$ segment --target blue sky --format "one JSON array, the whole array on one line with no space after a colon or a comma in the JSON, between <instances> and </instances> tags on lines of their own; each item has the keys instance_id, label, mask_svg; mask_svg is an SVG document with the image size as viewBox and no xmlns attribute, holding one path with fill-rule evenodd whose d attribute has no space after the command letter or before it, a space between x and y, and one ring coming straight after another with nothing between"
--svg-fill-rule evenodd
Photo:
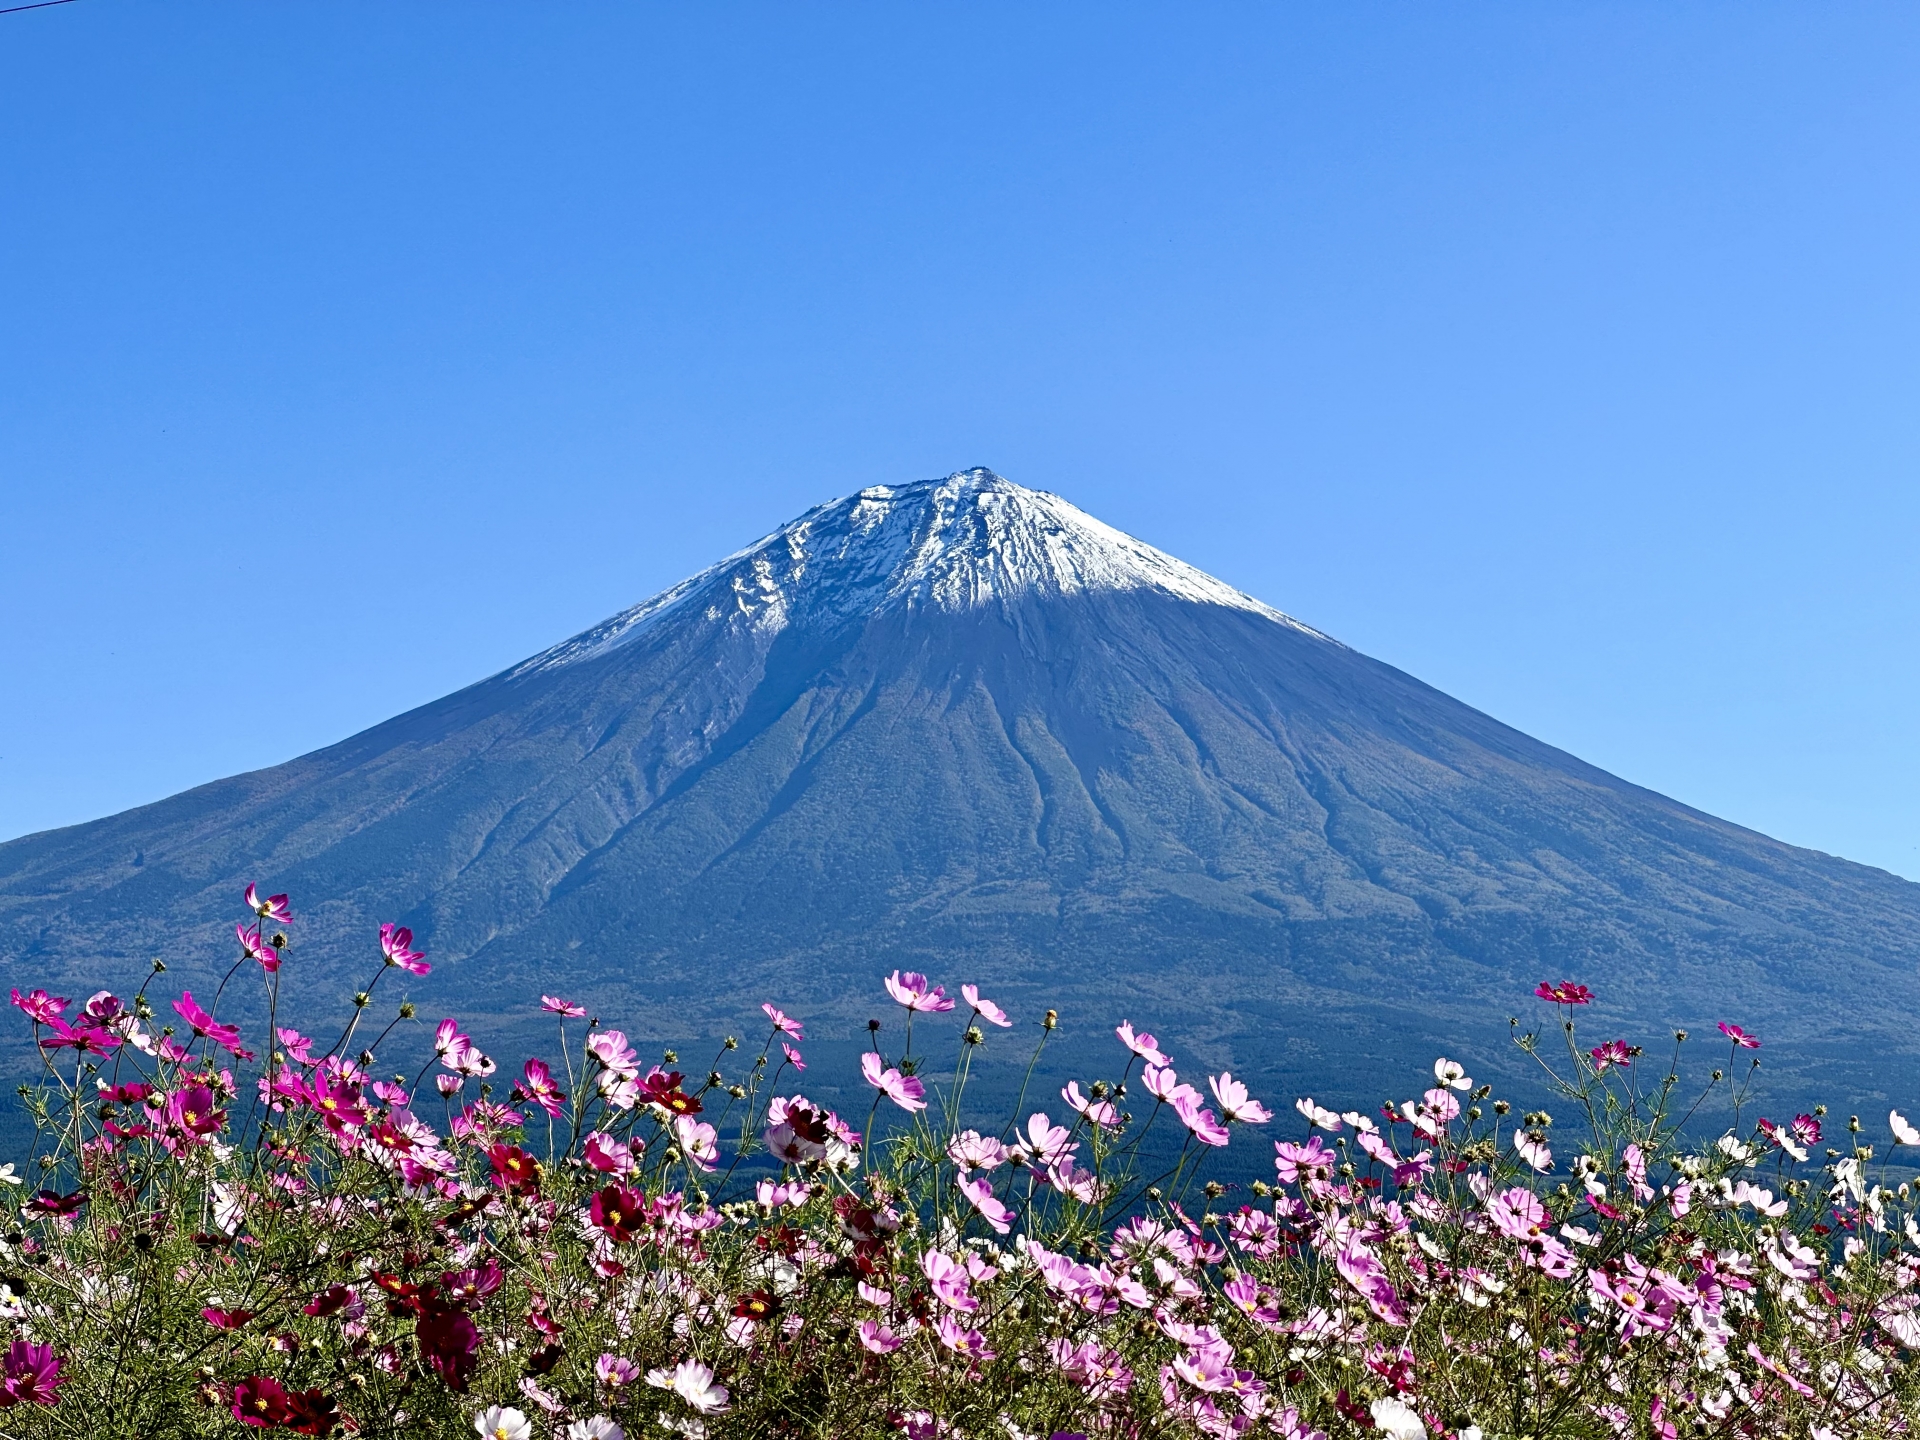
<instances>
[{"instance_id":1,"label":"blue sky","mask_svg":"<svg viewBox=\"0 0 1920 1440\"><path fill-rule=\"evenodd\" d=\"M77 3L0 19L0 837L81 820L304 752L481 677L658 589L830 495L980 464L1047 489L1535 735L1684 801L1787 839L1919 876L1920 528L1920 10L1884 4L788 6Z\"/></svg>"}]
</instances>

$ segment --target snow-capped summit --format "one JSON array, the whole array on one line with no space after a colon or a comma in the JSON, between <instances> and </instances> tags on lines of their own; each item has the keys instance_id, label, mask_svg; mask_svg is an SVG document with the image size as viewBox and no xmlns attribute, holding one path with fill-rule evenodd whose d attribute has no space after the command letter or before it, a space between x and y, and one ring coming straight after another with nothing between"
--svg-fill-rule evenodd
<instances>
[{"instance_id":1,"label":"snow-capped summit","mask_svg":"<svg viewBox=\"0 0 1920 1440\"><path fill-rule=\"evenodd\" d=\"M668 616L702 612L708 621L771 634L793 624L830 623L902 609L974 610L1035 595L1052 597L1104 591L1154 590L1171 598L1249 611L1313 635L1309 627L1199 570L1094 518L1057 495L1020 486L985 468L973 468L938 480L874 487L822 504L717 564L527 662L522 671L587 660L636 639Z\"/></svg>"}]
</instances>

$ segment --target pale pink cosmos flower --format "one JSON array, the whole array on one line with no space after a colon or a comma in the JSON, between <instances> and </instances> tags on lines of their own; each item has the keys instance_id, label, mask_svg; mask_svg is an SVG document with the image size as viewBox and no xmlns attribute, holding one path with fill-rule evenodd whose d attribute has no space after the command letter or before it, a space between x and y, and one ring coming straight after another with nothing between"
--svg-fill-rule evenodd
<instances>
[{"instance_id":1,"label":"pale pink cosmos flower","mask_svg":"<svg viewBox=\"0 0 1920 1440\"><path fill-rule=\"evenodd\" d=\"M803 1182L781 1183L763 1180L756 1185L756 1198L758 1203L769 1210L784 1208L797 1208L805 1204L812 1192L812 1187Z\"/></svg>"},{"instance_id":2,"label":"pale pink cosmos flower","mask_svg":"<svg viewBox=\"0 0 1920 1440\"><path fill-rule=\"evenodd\" d=\"M432 967L425 961L423 953L411 950L413 935L411 929L392 923L381 925L380 936L381 948L386 964L403 968L413 974L423 976L429 973Z\"/></svg>"},{"instance_id":3,"label":"pale pink cosmos flower","mask_svg":"<svg viewBox=\"0 0 1920 1440\"><path fill-rule=\"evenodd\" d=\"M457 1074L441 1074L436 1079L436 1087L442 1096L449 1099L458 1094L464 1083L464 1077Z\"/></svg>"},{"instance_id":4,"label":"pale pink cosmos flower","mask_svg":"<svg viewBox=\"0 0 1920 1440\"><path fill-rule=\"evenodd\" d=\"M1515 1153L1538 1173L1550 1173L1553 1168L1553 1158L1551 1148L1544 1140L1535 1138L1530 1132L1521 1132L1513 1141Z\"/></svg>"},{"instance_id":5,"label":"pale pink cosmos flower","mask_svg":"<svg viewBox=\"0 0 1920 1440\"><path fill-rule=\"evenodd\" d=\"M1630 1273L1613 1280L1603 1271L1595 1269L1588 1272L1589 1286L1596 1302L1609 1302L1621 1315L1621 1335L1623 1340L1631 1340L1641 1333L1665 1331L1671 1324L1675 1308L1673 1299L1657 1284Z\"/></svg>"},{"instance_id":6,"label":"pale pink cosmos flower","mask_svg":"<svg viewBox=\"0 0 1920 1440\"><path fill-rule=\"evenodd\" d=\"M1008 1152L998 1139L984 1137L974 1130L968 1130L951 1137L946 1148L946 1154L961 1171L979 1170L990 1171L1004 1163Z\"/></svg>"},{"instance_id":7,"label":"pale pink cosmos flower","mask_svg":"<svg viewBox=\"0 0 1920 1440\"><path fill-rule=\"evenodd\" d=\"M1056 1162L1072 1148L1071 1133L1066 1127L1054 1125L1043 1111L1030 1115L1025 1133L1014 1148L1015 1152L1043 1167Z\"/></svg>"},{"instance_id":8,"label":"pale pink cosmos flower","mask_svg":"<svg viewBox=\"0 0 1920 1440\"><path fill-rule=\"evenodd\" d=\"M861 1067L864 1080L905 1110L913 1112L926 1108L924 1084L917 1077L903 1075L900 1070L884 1066L880 1056L870 1050L862 1055Z\"/></svg>"},{"instance_id":9,"label":"pale pink cosmos flower","mask_svg":"<svg viewBox=\"0 0 1920 1440\"><path fill-rule=\"evenodd\" d=\"M1543 1235L1550 1220L1549 1212L1533 1193L1523 1187L1513 1187L1491 1197L1486 1205L1488 1215L1501 1235L1524 1242L1537 1239Z\"/></svg>"},{"instance_id":10,"label":"pale pink cosmos flower","mask_svg":"<svg viewBox=\"0 0 1920 1440\"><path fill-rule=\"evenodd\" d=\"M957 1187L987 1224L998 1233L1003 1235L1009 1233L1013 1211L994 1196L989 1182L982 1178L956 1181Z\"/></svg>"},{"instance_id":11,"label":"pale pink cosmos flower","mask_svg":"<svg viewBox=\"0 0 1920 1440\"><path fill-rule=\"evenodd\" d=\"M1647 1183L1647 1169L1645 1155L1636 1142L1627 1146L1623 1153L1623 1162L1635 1199L1644 1203L1652 1199L1655 1193ZM1804 1152L1800 1158L1805 1159Z\"/></svg>"},{"instance_id":12,"label":"pale pink cosmos flower","mask_svg":"<svg viewBox=\"0 0 1920 1440\"><path fill-rule=\"evenodd\" d=\"M1085 1115L1092 1123L1107 1128L1117 1128L1120 1124L1120 1112L1111 1102L1104 1100L1092 1100L1082 1094L1076 1081L1070 1081L1060 1094L1077 1113Z\"/></svg>"},{"instance_id":13,"label":"pale pink cosmos flower","mask_svg":"<svg viewBox=\"0 0 1920 1440\"><path fill-rule=\"evenodd\" d=\"M1331 1174L1336 1160L1335 1153L1322 1147L1319 1135L1312 1135L1304 1146L1282 1141L1275 1143L1276 1157L1275 1165L1278 1179L1284 1184Z\"/></svg>"},{"instance_id":14,"label":"pale pink cosmos flower","mask_svg":"<svg viewBox=\"0 0 1920 1440\"><path fill-rule=\"evenodd\" d=\"M580 1018L587 1014L586 1008L563 998L551 995L542 995L541 1000L541 1010L556 1014L564 1018Z\"/></svg>"},{"instance_id":15,"label":"pale pink cosmos flower","mask_svg":"<svg viewBox=\"0 0 1920 1440\"><path fill-rule=\"evenodd\" d=\"M804 1039L802 1023L789 1017L770 1003L763 1002L762 1008L769 1018L775 1030L791 1036L795 1039Z\"/></svg>"},{"instance_id":16,"label":"pale pink cosmos flower","mask_svg":"<svg viewBox=\"0 0 1920 1440\"><path fill-rule=\"evenodd\" d=\"M902 1338L876 1319L869 1318L860 1322L857 1333L860 1344L867 1350L875 1354L888 1354L900 1348L904 1342Z\"/></svg>"},{"instance_id":17,"label":"pale pink cosmos flower","mask_svg":"<svg viewBox=\"0 0 1920 1440\"><path fill-rule=\"evenodd\" d=\"M1342 1116L1324 1108L1310 1097L1304 1097L1295 1101L1295 1109L1308 1120L1310 1125L1325 1129L1331 1132L1339 1131L1342 1127Z\"/></svg>"},{"instance_id":18,"label":"pale pink cosmos flower","mask_svg":"<svg viewBox=\"0 0 1920 1440\"><path fill-rule=\"evenodd\" d=\"M961 988L962 995L974 1012L998 1027L1010 1028L1012 1023L1003 1010L994 1003L981 997L978 986L971 984L963 984Z\"/></svg>"},{"instance_id":19,"label":"pale pink cosmos flower","mask_svg":"<svg viewBox=\"0 0 1920 1440\"><path fill-rule=\"evenodd\" d=\"M1077 1169L1073 1154L1065 1154L1044 1169L1044 1177L1050 1186L1082 1204L1096 1204L1103 1198L1105 1192L1092 1172Z\"/></svg>"},{"instance_id":20,"label":"pale pink cosmos flower","mask_svg":"<svg viewBox=\"0 0 1920 1440\"><path fill-rule=\"evenodd\" d=\"M673 1134L684 1156L701 1170L710 1172L716 1169L719 1156L716 1131L713 1125L699 1121L694 1116L682 1114L676 1117L673 1123Z\"/></svg>"},{"instance_id":21,"label":"pale pink cosmos flower","mask_svg":"<svg viewBox=\"0 0 1920 1440\"><path fill-rule=\"evenodd\" d=\"M955 1002L946 996L943 987L931 987L928 977L918 972L901 972L897 970L883 984L896 1002L913 1012L942 1013L955 1009Z\"/></svg>"},{"instance_id":22,"label":"pale pink cosmos flower","mask_svg":"<svg viewBox=\"0 0 1920 1440\"><path fill-rule=\"evenodd\" d=\"M1157 1048L1156 1036L1144 1033L1136 1034L1129 1020L1116 1028L1116 1035L1127 1049L1151 1065L1164 1068L1170 1067L1170 1059Z\"/></svg>"},{"instance_id":23,"label":"pale pink cosmos flower","mask_svg":"<svg viewBox=\"0 0 1920 1440\"><path fill-rule=\"evenodd\" d=\"M585 1048L610 1071L626 1077L637 1078L639 1073L637 1054L629 1045L623 1032L616 1029L599 1030L588 1038Z\"/></svg>"},{"instance_id":24,"label":"pale pink cosmos flower","mask_svg":"<svg viewBox=\"0 0 1920 1440\"><path fill-rule=\"evenodd\" d=\"M892 1304L893 1297L890 1291L872 1285L864 1280L856 1283L857 1296L865 1303L884 1309Z\"/></svg>"},{"instance_id":25,"label":"pale pink cosmos flower","mask_svg":"<svg viewBox=\"0 0 1920 1440\"><path fill-rule=\"evenodd\" d=\"M1165 1103L1174 1104L1184 1095L1198 1098L1198 1092L1191 1086L1179 1081L1174 1071L1169 1067L1157 1067L1150 1064L1143 1069L1142 1084L1146 1090Z\"/></svg>"},{"instance_id":26,"label":"pale pink cosmos flower","mask_svg":"<svg viewBox=\"0 0 1920 1440\"><path fill-rule=\"evenodd\" d=\"M671 1370L660 1368L648 1371L645 1379L650 1385L674 1391L694 1409L702 1414L720 1413L728 1409L729 1391L725 1386L714 1383L714 1371L695 1359L681 1362Z\"/></svg>"},{"instance_id":27,"label":"pale pink cosmos flower","mask_svg":"<svg viewBox=\"0 0 1920 1440\"><path fill-rule=\"evenodd\" d=\"M1209 1079L1209 1086L1226 1119L1241 1123L1263 1123L1272 1119L1272 1113L1261 1104L1251 1099L1244 1083L1234 1080L1229 1071Z\"/></svg>"}]
</instances>

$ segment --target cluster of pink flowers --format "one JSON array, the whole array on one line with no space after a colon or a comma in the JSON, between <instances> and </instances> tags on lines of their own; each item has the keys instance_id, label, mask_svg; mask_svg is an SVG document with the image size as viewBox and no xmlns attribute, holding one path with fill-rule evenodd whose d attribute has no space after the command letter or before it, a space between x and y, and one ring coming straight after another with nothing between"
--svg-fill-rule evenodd
<instances>
[{"instance_id":1,"label":"cluster of pink flowers","mask_svg":"<svg viewBox=\"0 0 1920 1440\"><path fill-rule=\"evenodd\" d=\"M1543 1110L1519 1113L1446 1057L1416 1096L1348 1110L1303 1097L1279 1116L1228 1069L1206 1074L1123 1020L1107 1075L1069 1079L1052 1099L992 1122L969 1111L966 1078L992 1037L1027 1030L1039 1059L1055 1017L1023 1022L969 982L957 991L897 970L882 985L904 1013L897 1047L877 1021L859 1067L868 1113L853 1120L779 1082L804 1070L805 1023L768 1002L761 1053L740 1067L730 1038L703 1079L558 995L539 1000L560 1029L554 1050L503 1067L452 1017L439 1022L420 1073L387 1077L354 1036L381 973L427 971L406 928L383 926L376 970L339 1040L327 1047L276 1021L262 1046L188 991L165 1005L178 1022L156 1029L150 1001L13 992L47 1067L37 1112L50 1187L25 1199L0 1251L0 1322L11 1326L0 1406L106 1433L145 1433L188 1413L267 1433L587 1440L832 1433L861 1435L1329 1440L1377 1430L1397 1440L1482 1440L1489 1435L1843 1437L1906 1434L1920 1390L1920 1228L1908 1189L1876 1179L1874 1144L1855 1121L1838 1151L1821 1111L1740 1123L1751 1080L1715 1078L1688 1104L1669 1081L1641 1088L1642 1050L1616 1038L1548 1060L1533 1032L1520 1039L1567 1112L1596 1122L1573 1139ZM288 897L247 891L239 955L276 1003L290 965ZM1211 1156L1254 1140L1273 1176L1242 1187L1204 1178ZM951 1015L961 1060L936 1084L913 1038ZM1688 1138L1679 1121L1725 1092L1735 1122ZM1535 992L1563 1015L1601 999L1564 979ZM1894 1111L1890 1147L1920 1147L1920 1129ZM1736 1055L1761 1043L1730 1020L1719 1028Z\"/></svg>"}]
</instances>

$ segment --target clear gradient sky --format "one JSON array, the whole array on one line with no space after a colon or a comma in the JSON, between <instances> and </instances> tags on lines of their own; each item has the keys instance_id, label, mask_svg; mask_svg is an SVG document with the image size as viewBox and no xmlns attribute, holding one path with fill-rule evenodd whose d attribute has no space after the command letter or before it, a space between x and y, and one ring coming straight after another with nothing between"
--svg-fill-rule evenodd
<instances>
[{"instance_id":1,"label":"clear gradient sky","mask_svg":"<svg viewBox=\"0 0 1920 1440\"><path fill-rule=\"evenodd\" d=\"M1920 8L1888 4L1030 5L77 3L0 17L0 837L80 821L304 752L482 677L655 591L829 496L980 464L1046 489L1537 736L1680 800L1789 840L1920 877L1920 188Z\"/></svg>"}]
</instances>

